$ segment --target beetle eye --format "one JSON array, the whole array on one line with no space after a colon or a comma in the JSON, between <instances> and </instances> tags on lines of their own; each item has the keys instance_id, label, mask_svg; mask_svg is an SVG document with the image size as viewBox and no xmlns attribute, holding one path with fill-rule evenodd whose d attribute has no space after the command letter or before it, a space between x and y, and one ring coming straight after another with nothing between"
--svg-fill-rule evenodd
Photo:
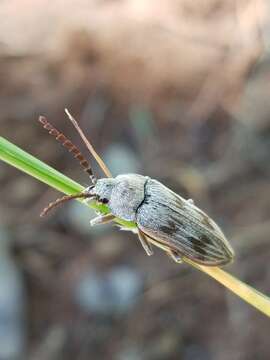
<instances>
[{"instance_id":1,"label":"beetle eye","mask_svg":"<svg viewBox=\"0 0 270 360\"><path fill-rule=\"evenodd\" d=\"M102 202L104 204L106 204L110 201L108 199L104 198L103 197Z\"/></svg>"}]
</instances>

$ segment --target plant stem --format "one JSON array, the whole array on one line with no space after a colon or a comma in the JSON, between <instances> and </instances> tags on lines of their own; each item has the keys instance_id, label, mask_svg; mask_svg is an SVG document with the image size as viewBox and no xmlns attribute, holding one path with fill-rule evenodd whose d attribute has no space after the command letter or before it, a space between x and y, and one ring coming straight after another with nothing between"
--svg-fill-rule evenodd
<instances>
[{"instance_id":1,"label":"plant stem","mask_svg":"<svg viewBox=\"0 0 270 360\"><path fill-rule=\"evenodd\" d=\"M232 275L217 267L208 267L199 265L189 260L185 262L187 262L196 268L212 277L213 278L230 290L241 298L248 303L253 306L266 315L270 317L270 298L265 295L257 290L246 284Z\"/></svg>"},{"instance_id":2,"label":"plant stem","mask_svg":"<svg viewBox=\"0 0 270 360\"><path fill-rule=\"evenodd\" d=\"M18 147L2 137L0 137L0 159L7 163L28 174L53 188L67 195L75 194L83 191L84 187L68 177L24 151ZM87 204L94 209L98 210L104 214L108 213L108 209L106 205L98 204L92 202ZM137 226L132 222L125 221L121 219L116 219L116 222L126 228L134 228ZM79 199L77 200L85 204L87 203Z\"/></svg>"},{"instance_id":3,"label":"plant stem","mask_svg":"<svg viewBox=\"0 0 270 360\"><path fill-rule=\"evenodd\" d=\"M0 159L48 185L59 191L68 195L80 192L84 189L82 186L66 176L19 148L2 137L0 137ZM270 317L270 299L266 296L218 267L208 267L199 265L186 258L185 261L196 268L212 277L241 298L248 303L253 306L266 315ZM131 230L136 228L136 223L124 221L120 219L116 219L117 223ZM109 211L106 205L89 203L87 204L105 214Z\"/></svg>"},{"instance_id":4,"label":"plant stem","mask_svg":"<svg viewBox=\"0 0 270 360\"><path fill-rule=\"evenodd\" d=\"M83 191L83 187L77 183L41 161L19 148L2 137L0 137L0 158L4 161L13 166L37 179L58 190L68 195Z\"/></svg>"}]
</instances>

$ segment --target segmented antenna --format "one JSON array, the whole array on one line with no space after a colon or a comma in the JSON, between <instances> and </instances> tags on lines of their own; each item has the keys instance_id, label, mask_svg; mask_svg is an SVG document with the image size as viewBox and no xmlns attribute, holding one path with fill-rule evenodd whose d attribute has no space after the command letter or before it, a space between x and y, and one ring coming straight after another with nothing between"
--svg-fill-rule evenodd
<instances>
[{"instance_id":1,"label":"segmented antenna","mask_svg":"<svg viewBox=\"0 0 270 360\"><path fill-rule=\"evenodd\" d=\"M65 112L72 123L76 129L87 148L91 154L95 159L103 171L106 176L110 178L112 175L110 171L104 162L101 158L97 153L94 148L90 142L86 137L79 125L75 119L70 113L67 108L66 110L65 108Z\"/></svg>"},{"instance_id":2,"label":"segmented antenna","mask_svg":"<svg viewBox=\"0 0 270 360\"><path fill-rule=\"evenodd\" d=\"M64 134L60 132L48 121L46 117L42 116L40 116L38 120L42 124L44 129L48 130L49 134L55 137L55 139L61 143L74 157L77 161L78 160L83 169L89 174L91 180L95 185L96 181L96 178L93 173L91 167L89 163L85 158L79 149L75 146L71 140L67 138Z\"/></svg>"},{"instance_id":3,"label":"segmented antenna","mask_svg":"<svg viewBox=\"0 0 270 360\"><path fill-rule=\"evenodd\" d=\"M46 216L49 211L50 211L54 208L64 203L73 199L84 198L93 198L94 196L94 195L86 193L79 193L77 194L71 195L67 195L60 198L59 198L53 202L49 203L49 205L43 209L43 210L40 215L40 217Z\"/></svg>"}]
</instances>

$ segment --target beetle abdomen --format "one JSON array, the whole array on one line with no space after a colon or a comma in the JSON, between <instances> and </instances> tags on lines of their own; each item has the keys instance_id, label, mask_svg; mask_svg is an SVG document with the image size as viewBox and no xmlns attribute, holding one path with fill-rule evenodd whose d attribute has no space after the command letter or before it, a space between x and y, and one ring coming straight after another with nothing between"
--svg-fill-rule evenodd
<instances>
[{"instance_id":1,"label":"beetle abdomen","mask_svg":"<svg viewBox=\"0 0 270 360\"><path fill-rule=\"evenodd\" d=\"M232 259L234 254L232 249L222 232L215 222L199 209L182 198L156 180L149 179L145 186L145 195L144 200L137 211L136 220L139 228L148 236L158 242L168 245L168 247L179 252L183 256L201 264L214 266L229 263Z\"/></svg>"}]
</instances>

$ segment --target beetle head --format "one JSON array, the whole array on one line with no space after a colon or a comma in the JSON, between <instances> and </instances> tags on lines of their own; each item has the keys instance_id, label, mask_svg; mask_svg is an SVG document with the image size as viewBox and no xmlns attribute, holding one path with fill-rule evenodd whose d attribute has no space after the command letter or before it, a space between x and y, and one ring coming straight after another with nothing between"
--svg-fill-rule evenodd
<instances>
[{"instance_id":1,"label":"beetle head","mask_svg":"<svg viewBox=\"0 0 270 360\"><path fill-rule=\"evenodd\" d=\"M98 202L99 201L105 204L109 202L111 197L112 191L116 184L116 180L113 178L102 178L97 180L96 184L86 188L85 192L91 194L89 195L94 195L94 196Z\"/></svg>"}]
</instances>

